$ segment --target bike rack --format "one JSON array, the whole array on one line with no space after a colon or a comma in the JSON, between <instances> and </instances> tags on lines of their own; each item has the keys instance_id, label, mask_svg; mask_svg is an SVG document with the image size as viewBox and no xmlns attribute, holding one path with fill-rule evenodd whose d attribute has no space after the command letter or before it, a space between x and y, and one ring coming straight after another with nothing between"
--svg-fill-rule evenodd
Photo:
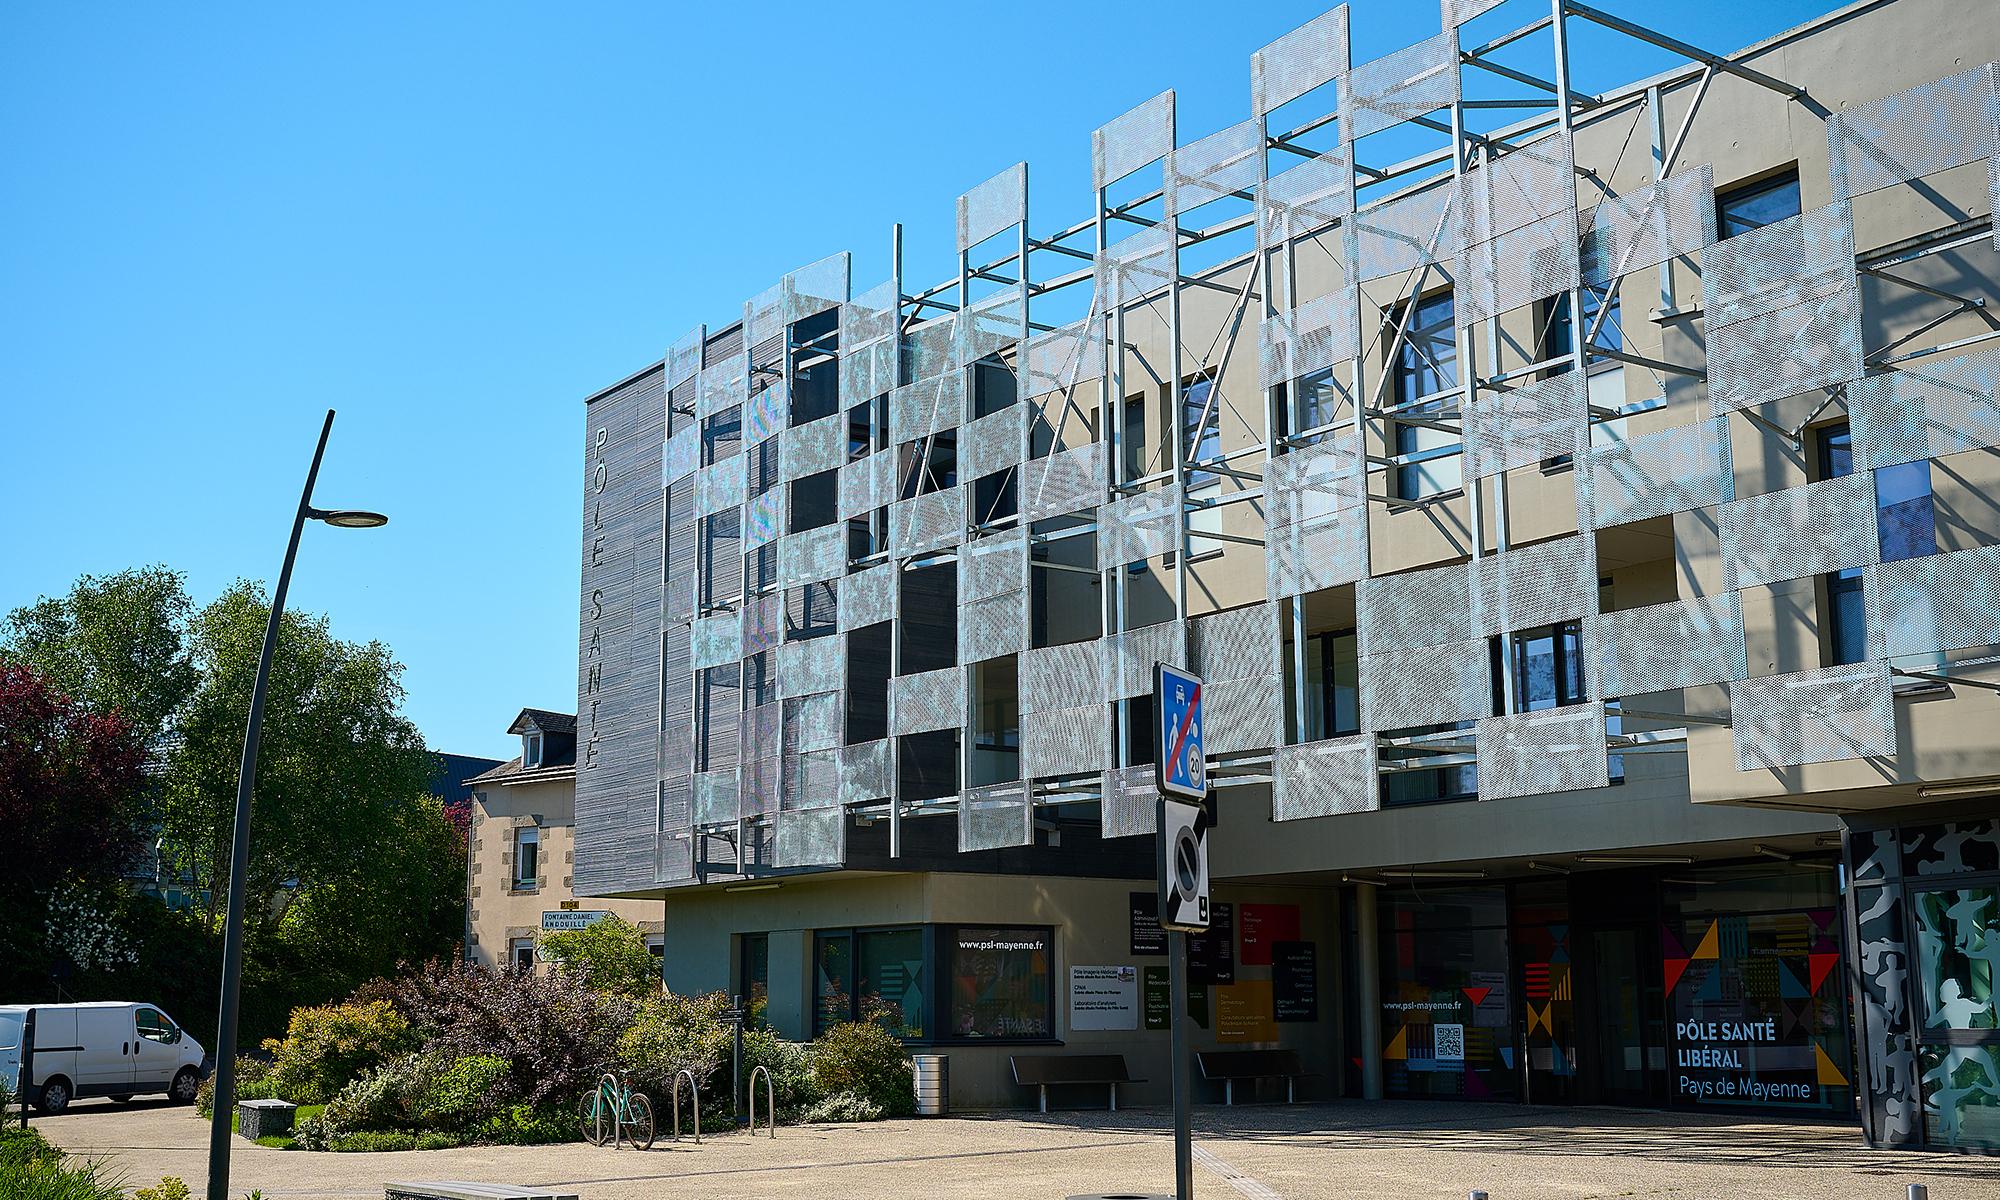
<instances>
[{"instance_id":1,"label":"bike rack","mask_svg":"<svg viewBox=\"0 0 2000 1200\"><path fill-rule=\"evenodd\" d=\"M756 1113L755 1104L755 1085L757 1077L761 1073L765 1079L767 1100L767 1130L770 1137L775 1140L775 1104L774 1087L771 1073L766 1066L760 1065L753 1069L750 1075L748 1105L750 1135L754 1138Z\"/></svg>"},{"instance_id":2,"label":"bike rack","mask_svg":"<svg viewBox=\"0 0 2000 1200\"><path fill-rule=\"evenodd\" d=\"M679 1102L682 1079L686 1079L692 1104L694 1119L694 1140L698 1145L701 1141L699 1102L697 1081L690 1070L682 1069L674 1078L672 1103L673 1115L673 1141L680 1141Z\"/></svg>"}]
</instances>

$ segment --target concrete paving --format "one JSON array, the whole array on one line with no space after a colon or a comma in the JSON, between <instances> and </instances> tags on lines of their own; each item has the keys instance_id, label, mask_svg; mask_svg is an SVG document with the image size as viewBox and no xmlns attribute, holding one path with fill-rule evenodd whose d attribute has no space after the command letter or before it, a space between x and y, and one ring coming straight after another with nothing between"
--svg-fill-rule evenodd
<instances>
[{"instance_id":1,"label":"concrete paving","mask_svg":"<svg viewBox=\"0 0 2000 1200\"><path fill-rule=\"evenodd\" d=\"M1931 1200L2000 1200L2000 1158L1866 1150L1852 1124L1697 1114L1457 1103L1339 1101L1291 1106L1202 1107L1196 1111L1196 1196L1203 1200L1450 1200L1480 1188L1496 1200L1662 1197L1666 1200L1903 1200L1907 1183L1925 1183ZM978 1114L855 1125L781 1127L776 1139L731 1134L636 1151L569 1144L547 1147L486 1147L376 1154L318 1154L235 1143L232 1192L260 1189L267 1198L381 1197L387 1180L450 1179L528 1184L575 1193L583 1200L764 1197L810 1200L871 1196L947 1200L1054 1200L1096 1193L1172 1191L1171 1117L1163 1108L1119 1111ZM176 1174L203 1195L208 1127L185 1106L84 1100L60 1117L35 1119L43 1134L75 1154L110 1157L133 1188Z\"/></svg>"}]
</instances>

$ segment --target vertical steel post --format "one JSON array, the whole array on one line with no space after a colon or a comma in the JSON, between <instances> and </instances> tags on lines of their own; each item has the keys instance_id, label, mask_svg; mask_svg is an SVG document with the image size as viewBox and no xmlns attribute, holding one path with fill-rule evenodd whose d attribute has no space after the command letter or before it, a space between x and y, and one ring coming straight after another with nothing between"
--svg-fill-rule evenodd
<instances>
[{"instance_id":1,"label":"vertical steel post","mask_svg":"<svg viewBox=\"0 0 2000 1200\"><path fill-rule=\"evenodd\" d=\"M891 246L893 346L892 388L902 385L903 225L895 222L892 226ZM891 572L891 626L890 667L891 687L902 672L902 581L903 567L889 541L890 531L885 517L883 528L885 559ZM890 809L889 856L894 859L902 856L901 736L888 737ZM890 504L900 496L900 463L892 462ZM900 449L891 441L883 452L896 456ZM882 414L885 430L888 423L887 411Z\"/></svg>"},{"instance_id":2,"label":"vertical steel post","mask_svg":"<svg viewBox=\"0 0 2000 1200\"><path fill-rule=\"evenodd\" d=\"M1193 1200L1191 1128L1191 1085L1189 1055L1190 1043L1186 1005L1188 981L1188 935L1180 930L1169 931L1171 1007L1171 1040L1176 1200ZM1156 830L1156 837L1165 837L1164 830Z\"/></svg>"},{"instance_id":3,"label":"vertical steel post","mask_svg":"<svg viewBox=\"0 0 2000 1200\"><path fill-rule=\"evenodd\" d=\"M336 413L328 411L296 512L286 554L273 597L248 714L233 823L231 871L228 881L223 972L217 1037L207 1195L223 1200L230 1194L228 1184L234 1102L234 1062L239 1023L250 822L262 718L287 592L304 523L312 511L313 489Z\"/></svg>"},{"instance_id":4,"label":"vertical steel post","mask_svg":"<svg viewBox=\"0 0 2000 1200\"><path fill-rule=\"evenodd\" d=\"M1671 168L1665 160L1666 149L1662 90L1655 84L1647 88L1647 106L1649 117L1652 157L1654 165L1653 181L1656 185L1662 183ZM1672 261L1671 256L1659 265L1660 309L1663 313L1674 309Z\"/></svg>"},{"instance_id":5,"label":"vertical steel post","mask_svg":"<svg viewBox=\"0 0 2000 1200\"><path fill-rule=\"evenodd\" d=\"M17 1079L21 1109L21 1128L28 1129L30 1092L33 1088L34 1072L33 1064L37 1021L37 1009L29 1008L24 1017L19 1070ZM4 1113L0 1113L0 1124L4 1124Z\"/></svg>"}]
</instances>

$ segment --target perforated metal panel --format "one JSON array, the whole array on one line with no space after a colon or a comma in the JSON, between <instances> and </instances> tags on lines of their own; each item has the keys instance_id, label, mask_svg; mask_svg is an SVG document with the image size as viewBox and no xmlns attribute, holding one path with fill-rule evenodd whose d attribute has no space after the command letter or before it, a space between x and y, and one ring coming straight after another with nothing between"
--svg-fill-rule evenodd
<instances>
[{"instance_id":1,"label":"perforated metal panel","mask_svg":"<svg viewBox=\"0 0 2000 1200\"><path fill-rule=\"evenodd\" d=\"M842 742L844 730L842 696L838 690L784 699L781 735L781 756L790 757L837 749ZM839 639L820 639L838 646Z\"/></svg>"},{"instance_id":2,"label":"perforated metal panel","mask_svg":"<svg viewBox=\"0 0 2000 1200\"><path fill-rule=\"evenodd\" d=\"M1023 715L1102 705L1106 698L1104 661L1107 643L1095 639L1022 651L1018 665L1019 710Z\"/></svg>"},{"instance_id":3,"label":"perforated metal panel","mask_svg":"<svg viewBox=\"0 0 2000 1200\"><path fill-rule=\"evenodd\" d=\"M961 365L972 363L1018 343L1024 335L1025 292L1018 287L1004 289L977 301L959 314L956 326L955 363Z\"/></svg>"},{"instance_id":4,"label":"perforated metal panel","mask_svg":"<svg viewBox=\"0 0 2000 1200\"><path fill-rule=\"evenodd\" d=\"M1105 492L1103 443L1094 442L1024 463L1018 476L1017 493L1022 520L1031 523L1092 508L1104 499Z\"/></svg>"},{"instance_id":5,"label":"perforated metal panel","mask_svg":"<svg viewBox=\"0 0 2000 1200\"><path fill-rule=\"evenodd\" d=\"M1181 508L1177 490L1170 486L1129 496L1100 507L1097 541L1098 570L1106 570L1132 562L1161 555L1179 546Z\"/></svg>"},{"instance_id":6,"label":"perforated metal panel","mask_svg":"<svg viewBox=\"0 0 2000 1200\"><path fill-rule=\"evenodd\" d=\"M973 481L1021 463L1026 455L1028 427L1032 409L1025 403L1015 403L997 412L970 422L960 430L957 446L959 479Z\"/></svg>"},{"instance_id":7,"label":"perforated metal panel","mask_svg":"<svg viewBox=\"0 0 2000 1200\"><path fill-rule=\"evenodd\" d=\"M1159 798L1153 765L1144 765L1110 770L1102 775L1100 814L1101 836L1108 838L1156 834L1157 828L1157 805Z\"/></svg>"},{"instance_id":8,"label":"perforated metal panel","mask_svg":"<svg viewBox=\"0 0 2000 1200\"><path fill-rule=\"evenodd\" d=\"M896 334L897 299L894 280L858 295L853 302L841 306L839 326L841 408L846 409L893 390L902 381L896 376L901 352Z\"/></svg>"},{"instance_id":9,"label":"perforated metal panel","mask_svg":"<svg viewBox=\"0 0 2000 1200\"><path fill-rule=\"evenodd\" d=\"M786 812L834 808L840 805L839 748L833 747L786 756L782 761L782 810Z\"/></svg>"},{"instance_id":10,"label":"perforated metal panel","mask_svg":"<svg viewBox=\"0 0 2000 1200\"><path fill-rule=\"evenodd\" d=\"M1023 712L1020 717L1020 751L1023 776L1033 778L1100 772L1107 766L1108 753L1106 729L1111 713L1105 705L1095 705L1033 713Z\"/></svg>"},{"instance_id":11,"label":"perforated metal panel","mask_svg":"<svg viewBox=\"0 0 2000 1200\"><path fill-rule=\"evenodd\" d=\"M1238 193L1248 194L1255 186L1263 168L1264 138L1260 122L1254 119L1234 125L1169 152L1166 157L1166 214L1185 213L1210 202Z\"/></svg>"},{"instance_id":12,"label":"perforated metal panel","mask_svg":"<svg viewBox=\"0 0 2000 1200\"><path fill-rule=\"evenodd\" d=\"M965 415L965 377L963 372L950 370L947 374L925 378L890 393L889 412L891 442L899 444L959 426Z\"/></svg>"},{"instance_id":13,"label":"perforated metal panel","mask_svg":"<svg viewBox=\"0 0 2000 1200\"><path fill-rule=\"evenodd\" d=\"M1271 388L1355 357L1359 351L1359 316L1355 290L1347 287L1260 322L1260 385Z\"/></svg>"},{"instance_id":14,"label":"perforated metal panel","mask_svg":"<svg viewBox=\"0 0 2000 1200\"><path fill-rule=\"evenodd\" d=\"M1738 771L1745 771L1895 754L1895 717L1887 663L1873 663L1837 666L1733 683L1730 689Z\"/></svg>"},{"instance_id":15,"label":"perforated metal panel","mask_svg":"<svg viewBox=\"0 0 2000 1200\"><path fill-rule=\"evenodd\" d=\"M895 478L896 453L884 451L871 454L861 459L843 464L839 469L837 493L837 514L842 520L867 514L890 503L895 497Z\"/></svg>"},{"instance_id":16,"label":"perforated metal panel","mask_svg":"<svg viewBox=\"0 0 2000 1200\"><path fill-rule=\"evenodd\" d=\"M664 386L670 390L684 382L698 377L702 366L703 347L706 337L706 325L698 325L669 346L665 359L665 373Z\"/></svg>"},{"instance_id":17,"label":"perforated metal panel","mask_svg":"<svg viewBox=\"0 0 2000 1200\"><path fill-rule=\"evenodd\" d=\"M1596 689L1607 698L1627 697L1746 678L1748 672L1739 594L1731 590L1716 596L1696 597L1586 618L1587 642L1594 648Z\"/></svg>"},{"instance_id":18,"label":"perforated metal panel","mask_svg":"<svg viewBox=\"0 0 2000 1200\"><path fill-rule=\"evenodd\" d=\"M1175 93L1169 89L1116 118L1093 132L1092 141L1094 187L1102 188L1163 157L1173 146L1175 138Z\"/></svg>"},{"instance_id":19,"label":"perforated metal panel","mask_svg":"<svg viewBox=\"0 0 2000 1200\"><path fill-rule=\"evenodd\" d=\"M957 598L961 604L1021 589L1025 586L1028 552L1026 530L1016 529L979 538L967 543L961 551Z\"/></svg>"},{"instance_id":20,"label":"perforated metal panel","mask_svg":"<svg viewBox=\"0 0 2000 1200\"><path fill-rule=\"evenodd\" d=\"M1575 161L1572 139L1559 132L1543 136L1466 173L1459 181L1461 202L1458 208L1463 242L1468 245L1492 240L1501 234L1562 216L1574 232L1576 204Z\"/></svg>"},{"instance_id":21,"label":"perforated metal panel","mask_svg":"<svg viewBox=\"0 0 2000 1200\"><path fill-rule=\"evenodd\" d=\"M785 430L780 445L780 475L787 479L797 479L834 469L847 460L848 434L846 413L837 414Z\"/></svg>"},{"instance_id":22,"label":"perforated metal panel","mask_svg":"<svg viewBox=\"0 0 2000 1200\"><path fill-rule=\"evenodd\" d=\"M1501 233L1493 239L1472 244L1460 254L1461 269L1456 288L1457 320L1463 323L1482 321L1580 286L1579 255L1575 216L1569 212Z\"/></svg>"},{"instance_id":23,"label":"perforated metal panel","mask_svg":"<svg viewBox=\"0 0 2000 1200\"><path fill-rule=\"evenodd\" d=\"M743 762L739 767L738 819L750 819L777 811L780 803L780 762L775 756Z\"/></svg>"},{"instance_id":24,"label":"perforated metal panel","mask_svg":"<svg viewBox=\"0 0 2000 1200\"><path fill-rule=\"evenodd\" d=\"M1475 478L1485 478L1549 459L1581 454L1588 450L1587 376L1580 372L1567 372L1505 392L1485 392L1462 408L1465 469Z\"/></svg>"},{"instance_id":25,"label":"perforated metal panel","mask_svg":"<svg viewBox=\"0 0 2000 1200\"><path fill-rule=\"evenodd\" d=\"M1067 389L1079 383L1100 378L1103 372L1104 346L1102 319L1094 314L1086 319L1032 336L1024 345L1019 361L1021 393L1024 397L1036 397Z\"/></svg>"},{"instance_id":26,"label":"perforated metal panel","mask_svg":"<svg viewBox=\"0 0 2000 1200\"><path fill-rule=\"evenodd\" d=\"M743 412L743 441L746 449L784 432L789 422L790 400L789 384L780 378L752 395Z\"/></svg>"},{"instance_id":27,"label":"perforated metal panel","mask_svg":"<svg viewBox=\"0 0 2000 1200\"><path fill-rule=\"evenodd\" d=\"M806 640L787 642L779 647L778 670L778 683L781 696L800 696L839 690L844 684L844 642L839 637L823 636Z\"/></svg>"},{"instance_id":28,"label":"perforated metal panel","mask_svg":"<svg viewBox=\"0 0 2000 1200\"><path fill-rule=\"evenodd\" d=\"M1189 622L1190 669L1207 683L1267 677L1274 672L1276 647L1280 636L1277 605L1266 603L1198 617Z\"/></svg>"},{"instance_id":29,"label":"perforated metal panel","mask_svg":"<svg viewBox=\"0 0 2000 1200\"><path fill-rule=\"evenodd\" d=\"M1023 162L1010 167L959 197L957 203L958 251L963 252L993 236L1026 220L1027 212L1027 164Z\"/></svg>"},{"instance_id":30,"label":"perforated metal panel","mask_svg":"<svg viewBox=\"0 0 2000 1200\"><path fill-rule=\"evenodd\" d=\"M1476 722L1479 798L1485 800L1601 788L1609 786L1604 705L1595 702L1563 708L1482 718Z\"/></svg>"},{"instance_id":31,"label":"perforated metal panel","mask_svg":"<svg viewBox=\"0 0 2000 1200\"><path fill-rule=\"evenodd\" d=\"M1106 311L1139 301L1147 295L1165 288L1176 278L1178 271L1178 242L1169 226L1164 224L1148 228L1108 247L1095 260L1097 295L1103 298Z\"/></svg>"},{"instance_id":32,"label":"perforated metal panel","mask_svg":"<svg viewBox=\"0 0 2000 1200\"><path fill-rule=\"evenodd\" d=\"M1701 255L1703 300L1710 330L1757 316L1839 293L1855 287L1856 271L1852 217L1848 204L1837 203L1728 238L1705 248Z\"/></svg>"},{"instance_id":33,"label":"perforated metal panel","mask_svg":"<svg viewBox=\"0 0 2000 1200\"><path fill-rule=\"evenodd\" d=\"M845 526L834 524L778 539L778 586L787 588L839 578L845 573L847 547Z\"/></svg>"},{"instance_id":34,"label":"perforated metal panel","mask_svg":"<svg viewBox=\"0 0 2000 1200\"><path fill-rule=\"evenodd\" d=\"M1440 0L1442 25L1446 28L1454 28L1498 6L1503 0Z\"/></svg>"},{"instance_id":35,"label":"perforated metal panel","mask_svg":"<svg viewBox=\"0 0 2000 1200\"><path fill-rule=\"evenodd\" d=\"M1366 509L1356 507L1316 520L1270 528L1266 534L1267 597L1274 599L1306 594L1366 579L1369 568L1369 535Z\"/></svg>"},{"instance_id":36,"label":"perforated metal panel","mask_svg":"<svg viewBox=\"0 0 2000 1200\"><path fill-rule=\"evenodd\" d=\"M964 498L961 489L952 488L903 500L889 506L889 517L891 552L898 557L906 557L958 544L963 539L965 528Z\"/></svg>"},{"instance_id":37,"label":"perforated metal panel","mask_svg":"<svg viewBox=\"0 0 2000 1200\"><path fill-rule=\"evenodd\" d=\"M1987 547L1884 564L1869 568L1866 584L1871 606L1869 626L1872 642L1871 657L1933 654L1951 650L2000 644L2000 548Z\"/></svg>"},{"instance_id":38,"label":"perforated metal panel","mask_svg":"<svg viewBox=\"0 0 2000 1200\"><path fill-rule=\"evenodd\" d=\"M740 550L746 553L773 542L781 536L786 524L786 491L779 487L751 500L745 508Z\"/></svg>"},{"instance_id":39,"label":"perforated metal panel","mask_svg":"<svg viewBox=\"0 0 2000 1200\"><path fill-rule=\"evenodd\" d=\"M1910 366L1869 378L1848 388L1847 397L1856 466L1883 467L2000 445L2000 399L1996 399L1996 387L2000 387L2000 349L1986 349L1961 357Z\"/></svg>"},{"instance_id":40,"label":"perforated metal panel","mask_svg":"<svg viewBox=\"0 0 2000 1200\"><path fill-rule=\"evenodd\" d=\"M1580 515L1587 513L1593 528L1601 529L1731 501L1735 498L1726 422L1718 419L1635 437L1597 449L1576 459Z\"/></svg>"},{"instance_id":41,"label":"perforated metal panel","mask_svg":"<svg viewBox=\"0 0 2000 1200\"><path fill-rule=\"evenodd\" d=\"M781 813L777 819L773 866L784 867L839 864L845 857L846 814L843 809L833 809L789 812Z\"/></svg>"},{"instance_id":42,"label":"perforated metal panel","mask_svg":"<svg viewBox=\"0 0 2000 1200\"><path fill-rule=\"evenodd\" d=\"M1704 164L1623 196L1603 198L1582 221L1582 276L1584 282L1597 287L1628 274L1651 268L1676 257L1696 255L1717 240L1712 167Z\"/></svg>"},{"instance_id":43,"label":"perforated metal panel","mask_svg":"<svg viewBox=\"0 0 2000 1200\"><path fill-rule=\"evenodd\" d=\"M1596 612L1598 588L1596 542L1593 534L1562 539L1482 557L1475 563L1474 632L1485 637L1506 631L1531 629L1581 618Z\"/></svg>"},{"instance_id":44,"label":"perforated metal panel","mask_svg":"<svg viewBox=\"0 0 2000 1200\"><path fill-rule=\"evenodd\" d=\"M833 309L849 299L851 254L843 251L798 269L785 276L780 285L783 298L783 319L787 324ZM758 339L750 339L753 346Z\"/></svg>"},{"instance_id":45,"label":"perforated metal panel","mask_svg":"<svg viewBox=\"0 0 2000 1200\"><path fill-rule=\"evenodd\" d=\"M917 381L924 381L954 370L960 363L957 354L956 314L946 314L931 319L906 331L908 378Z\"/></svg>"},{"instance_id":46,"label":"perforated metal panel","mask_svg":"<svg viewBox=\"0 0 2000 1200\"><path fill-rule=\"evenodd\" d=\"M697 406L698 415L705 418L730 407L742 404L748 399L748 359L740 354L703 368L698 377Z\"/></svg>"},{"instance_id":47,"label":"perforated metal panel","mask_svg":"<svg viewBox=\"0 0 2000 1200\"><path fill-rule=\"evenodd\" d=\"M745 456L738 454L702 469L696 474L695 515L703 516L738 507L744 502L746 491Z\"/></svg>"},{"instance_id":48,"label":"perforated metal panel","mask_svg":"<svg viewBox=\"0 0 2000 1200\"><path fill-rule=\"evenodd\" d=\"M696 825L709 825L734 822L738 817L738 774L735 768L698 773L693 776L693 820Z\"/></svg>"},{"instance_id":49,"label":"perforated metal panel","mask_svg":"<svg viewBox=\"0 0 2000 1200\"><path fill-rule=\"evenodd\" d=\"M1260 243L1269 246L1312 234L1353 211L1353 168L1343 148L1326 152L1270 177L1257 191Z\"/></svg>"},{"instance_id":50,"label":"perforated metal panel","mask_svg":"<svg viewBox=\"0 0 2000 1200\"><path fill-rule=\"evenodd\" d=\"M1360 699L1364 727L1374 732L1447 724L1484 716L1492 709L1488 642L1482 640L1453 642L1367 656L1360 658Z\"/></svg>"},{"instance_id":51,"label":"perforated metal panel","mask_svg":"<svg viewBox=\"0 0 2000 1200\"><path fill-rule=\"evenodd\" d=\"M745 303L743 313L744 340L747 345L756 346L784 333L783 287L782 283L765 290Z\"/></svg>"},{"instance_id":52,"label":"perforated metal panel","mask_svg":"<svg viewBox=\"0 0 2000 1200\"><path fill-rule=\"evenodd\" d=\"M1272 819L1283 821L1379 810L1380 791L1376 769L1376 747L1373 735L1359 735L1275 748L1273 757Z\"/></svg>"},{"instance_id":53,"label":"perforated metal panel","mask_svg":"<svg viewBox=\"0 0 2000 1200\"><path fill-rule=\"evenodd\" d=\"M1361 580L1355 588L1359 653L1364 656L1463 641L1472 637L1470 568L1462 564Z\"/></svg>"},{"instance_id":54,"label":"perforated metal panel","mask_svg":"<svg viewBox=\"0 0 2000 1200\"><path fill-rule=\"evenodd\" d=\"M889 682L889 730L892 736L961 728L965 725L967 699L964 668L955 666L924 673L894 677Z\"/></svg>"},{"instance_id":55,"label":"perforated metal panel","mask_svg":"<svg viewBox=\"0 0 2000 1200\"><path fill-rule=\"evenodd\" d=\"M696 670L738 662L741 653L742 621L740 613L728 612L696 620L691 627L691 667Z\"/></svg>"},{"instance_id":56,"label":"perforated metal panel","mask_svg":"<svg viewBox=\"0 0 2000 1200\"><path fill-rule=\"evenodd\" d=\"M1435 37L1353 68L1344 79L1340 109L1346 116L1342 137L1348 143L1457 102L1460 96L1458 39L1454 28Z\"/></svg>"},{"instance_id":57,"label":"perforated metal panel","mask_svg":"<svg viewBox=\"0 0 2000 1200\"><path fill-rule=\"evenodd\" d=\"M890 797L892 786L895 742L886 738L844 747L840 751L840 795L843 805Z\"/></svg>"},{"instance_id":58,"label":"perforated metal panel","mask_svg":"<svg viewBox=\"0 0 2000 1200\"><path fill-rule=\"evenodd\" d=\"M1725 588L1737 589L1868 565L1880 560L1880 548L1876 530L1876 511L1872 473L1863 472L1752 497L1721 506L1718 515Z\"/></svg>"},{"instance_id":59,"label":"perforated metal panel","mask_svg":"<svg viewBox=\"0 0 2000 1200\"><path fill-rule=\"evenodd\" d=\"M961 663L969 664L1020 652L1028 643L1029 593L1022 588L976 600L968 601L961 597L958 619L958 650Z\"/></svg>"},{"instance_id":60,"label":"perforated metal panel","mask_svg":"<svg viewBox=\"0 0 2000 1200\"><path fill-rule=\"evenodd\" d=\"M1118 700L1151 694L1153 689L1153 668L1159 661L1184 669L1186 665L1185 627L1181 622L1170 621L1110 635L1105 640L1105 693L1109 699Z\"/></svg>"},{"instance_id":61,"label":"perforated metal panel","mask_svg":"<svg viewBox=\"0 0 2000 1200\"><path fill-rule=\"evenodd\" d=\"M1983 66L1828 116L1827 122L1833 198L1842 200L1965 164L1995 152L1996 103L1992 73Z\"/></svg>"},{"instance_id":62,"label":"perforated metal panel","mask_svg":"<svg viewBox=\"0 0 2000 1200\"><path fill-rule=\"evenodd\" d=\"M1358 507L1364 502L1366 483L1359 437L1345 432L1270 459L1265 469L1266 525L1273 528L1315 520Z\"/></svg>"},{"instance_id":63,"label":"perforated metal panel","mask_svg":"<svg viewBox=\"0 0 2000 1200\"><path fill-rule=\"evenodd\" d=\"M1412 271L1427 263L1447 262L1459 252L1458 225L1449 212L1454 193L1450 187L1441 185L1358 210L1352 219L1357 241L1359 280L1365 281Z\"/></svg>"},{"instance_id":64,"label":"perforated metal panel","mask_svg":"<svg viewBox=\"0 0 2000 1200\"><path fill-rule=\"evenodd\" d=\"M1258 118L1331 81L1348 69L1350 59L1347 5L1342 5L1316 18L1254 52L1251 57L1252 111Z\"/></svg>"},{"instance_id":65,"label":"perforated metal panel","mask_svg":"<svg viewBox=\"0 0 2000 1200\"><path fill-rule=\"evenodd\" d=\"M1224 680L1205 680L1202 693L1204 713L1204 748L1209 755L1230 754L1271 747L1281 739L1283 691L1275 674L1262 677ZM1262 658L1268 662L1270 655L1267 645Z\"/></svg>"},{"instance_id":66,"label":"perforated metal panel","mask_svg":"<svg viewBox=\"0 0 2000 1200\"><path fill-rule=\"evenodd\" d=\"M1032 811L1025 785L1018 782L966 789L961 795L958 827L960 852L1029 845L1033 843Z\"/></svg>"},{"instance_id":67,"label":"perforated metal panel","mask_svg":"<svg viewBox=\"0 0 2000 1200\"><path fill-rule=\"evenodd\" d=\"M692 425L667 439L663 460L663 486L669 487L693 474L698 467L701 447L699 430Z\"/></svg>"}]
</instances>

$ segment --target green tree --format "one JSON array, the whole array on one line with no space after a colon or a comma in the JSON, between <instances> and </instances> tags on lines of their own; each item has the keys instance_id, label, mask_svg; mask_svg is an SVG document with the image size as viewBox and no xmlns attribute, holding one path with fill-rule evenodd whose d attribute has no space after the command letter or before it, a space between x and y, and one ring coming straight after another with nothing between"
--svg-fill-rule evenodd
<instances>
[{"instance_id":1,"label":"green tree","mask_svg":"<svg viewBox=\"0 0 2000 1200\"><path fill-rule=\"evenodd\" d=\"M194 606L185 589L185 576L160 565L126 570L105 577L82 575L64 598L41 597L35 604L13 610L0 630L0 658L30 665L57 690L98 714L122 713L143 741L151 742L167 729L173 715L194 691L200 676L188 656L184 634Z\"/></svg>"},{"instance_id":2,"label":"green tree","mask_svg":"<svg viewBox=\"0 0 2000 1200\"><path fill-rule=\"evenodd\" d=\"M325 619L289 611L283 614L265 711L254 794L253 831L245 890L246 911L256 923L275 929L291 902L339 889L396 886L407 861L393 845L409 826L411 808L419 808L436 764L417 731L398 711L404 695L400 666L381 643L351 644L332 637ZM241 743L269 609L262 585L241 581L190 619L188 645L200 679L177 722L184 739L169 769L163 811L169 842L210 900L203 916L211 929L220 921L226 890Z\"/></svg>"},{"instance_id":3,"label":"green tree","mask_svg":"<svg viewBox=\"0 0 2000 1200\"><path fill-rule=\"evenodd\" d=\"M639 928L608 912L604 917L579 929L544 933L539 940L542 956L560 962L560 969L578 975L598 989L638 997L660 992L662 981L661 962L651 952Z\"/></svg>"}]
</instances>

